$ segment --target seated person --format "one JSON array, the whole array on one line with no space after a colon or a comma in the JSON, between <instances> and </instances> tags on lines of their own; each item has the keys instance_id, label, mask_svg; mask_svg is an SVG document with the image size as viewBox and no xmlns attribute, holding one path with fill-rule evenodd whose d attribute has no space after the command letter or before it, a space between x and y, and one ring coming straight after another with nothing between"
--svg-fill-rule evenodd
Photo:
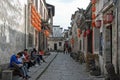
<instances>
[{"instance_id":1,"label":"seated person","mask_svg":"<svg viewBox=\"0 0 120 80\"><path fill-rule=\"evenodd\" d=\"M25 58L24 52L21 52L22 56L18 58L18 61L22 63L24 68L26 72L28 71Z\"/></svg>"},{"instance_id":2,"label":"seated person","mask_svg":"<svg viewBox=\"0 0 120 80\"><path fill-rule=\"evenodd\" d=\"M11 68L15 68L15 70L19 71L19 75L21 76L26 80L28 79L28 75L23 66L22 62L19 62L17 58L18 58L22 57L22 53L20 52L18 53L16 54L18 55L13 54L10 59L10 62L9 67Z\"/></svg>"},{"instance_id":3,"label":"seated person","mask_svg":"<svg viewBox=\"0 0 120 80\"><path fill-rule=\"evenodd\" d=\"M40 65L40 62L39 55L36 49L34 47L33 50L31 52L31 58L34 62L36 65L37 66ZM38 65L37 65L37 64L38 64Z\"/></svg>"},{"instance_id":4,"label":"seated person","mask_svg":"<svg viewBox=\"0 0 120 80\"><path fill-rule=\"evenodd\" d=\"M24 49L23 54L24 52L24 58L25 56L24 60L24 64L28 67L27 68L29 72L29 68L35 64L31 62L29 52L28 54L28 49Z\"/></svg>"},{"instance_id":5,"label":"seated person","mask_svg":"<svg viewBox=\"0 0 120 80\"><path fill-rule=\"evenodd\" d=\"M39 51L39 56L42 61L45 62L46 62L43 57L44 53L44 51L42 50Z\"/></svg>"}]
</instances>

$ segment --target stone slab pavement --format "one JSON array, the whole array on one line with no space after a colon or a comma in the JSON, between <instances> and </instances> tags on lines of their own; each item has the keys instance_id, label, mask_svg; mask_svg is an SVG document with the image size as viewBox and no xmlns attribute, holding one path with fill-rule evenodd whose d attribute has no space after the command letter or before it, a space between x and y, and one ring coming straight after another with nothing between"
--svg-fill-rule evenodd
<instances>
[{"instance_id":1,"label":"stone slab pavement","mask_svg":"<svg viewBox=\"0 0 120 80\"><path fill-rule=\"evenodd\" d=\"M67 54L59 53L57 56L48 68L44 73L38 80L104 80L104 78L97 77L89 75L89 74L87 71L86 73L85 64L80 64L74 60Z\"/></svg>"},{"instance_id":2,"label":"stone slab pavement","mask_svg":"<svg viewBox=\"0 0 120 80\"><path fill-rule=\"evenodd\" d=\"M34 66L30 68L30 72L27 73L31 76L32 77L28 79L31 80L37 80L38 79L41 74L42 76L42 74L50 64L54 59L57 55L57 53L56 52L52 52L50 56L49 54L49 56L45 58L45 60L47 63L42 62L40 66ZM12 79L15 80L24 80L20 77L16 76Z\"/></svg>"},{"instance_id":3,"label":"stone slab pavement","mask_svg":"<svg viewBox=\"0 0 120 80\"><path fill-rule=\"evenodd\" d=\"M82 64L82 65L77 62L76 62L68 55L62 53L52 52L50 56L49 56L45 59L47 62L48 63L43 63L39 66L34 66L30 68L31 72L30 70L29 75L32 77L28 80L104 80L104 78L97 77L89 75L89 73L85 71L85 64ZM15 80L24 80L21 78L15 77L17 78L12 79Z\"/></svg>"}]
</instances>

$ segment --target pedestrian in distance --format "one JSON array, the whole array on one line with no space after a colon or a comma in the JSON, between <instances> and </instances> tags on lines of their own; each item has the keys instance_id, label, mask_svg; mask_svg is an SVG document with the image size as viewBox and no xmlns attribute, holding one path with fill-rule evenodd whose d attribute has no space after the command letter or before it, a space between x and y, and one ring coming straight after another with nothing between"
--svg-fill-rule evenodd
<instances>
[{"instance_id":1,"label":"pedestrian in distance","mask_svg":"<svg viewBox=\"0 0 120 80\"><path fill-rule=\"evenodd\" d=\"M63 53L68 54L68 48L65 48L65 52Z\"/></svg>"}]
</instances>

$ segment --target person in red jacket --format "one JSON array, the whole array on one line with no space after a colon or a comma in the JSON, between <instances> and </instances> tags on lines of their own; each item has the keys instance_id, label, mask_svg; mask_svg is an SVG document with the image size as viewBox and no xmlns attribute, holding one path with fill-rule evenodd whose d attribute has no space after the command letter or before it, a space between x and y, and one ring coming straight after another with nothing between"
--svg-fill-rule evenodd
<instances>
[{"instance_id":1,"label":"person in red jacket","mask_svg":"<svg viewBox=\"0 0 120 80\"><path fill-rule=\"evenodd\" d=\"M30 59L30 56L28 52L28 49L24 49L23 53L25 57L24 62L25 66L27 67L28 71L30 71L29 69L32 65L33 67L33 64Z\"/></svg>"},{"instance_id":2,"label":"person in red jacket","mask_svg":"<svg viewBox=\"0 0 120 80\"><path fill-rule=\"evenodd\" d=\"M42 51L41 49L39 52L40 59L44 62L46 62L43 57L44 53L43 49Z\"/></svg>"}]
</instances>

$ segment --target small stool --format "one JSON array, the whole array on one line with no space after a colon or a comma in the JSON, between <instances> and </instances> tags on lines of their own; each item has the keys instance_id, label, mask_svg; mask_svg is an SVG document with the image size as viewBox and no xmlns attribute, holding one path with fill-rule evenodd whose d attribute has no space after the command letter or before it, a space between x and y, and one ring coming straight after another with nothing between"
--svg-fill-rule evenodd
<instances>
[{"instance_id":1,"label":"small stool","mask_svg":"<svg viewBox=\"0 0 120 80\"><path fill-rule=\"evenodd\" d=\"M13 70L6 70L2 71L2 80L12 80L13 78Z\"/></svg>"}]
</instances>

